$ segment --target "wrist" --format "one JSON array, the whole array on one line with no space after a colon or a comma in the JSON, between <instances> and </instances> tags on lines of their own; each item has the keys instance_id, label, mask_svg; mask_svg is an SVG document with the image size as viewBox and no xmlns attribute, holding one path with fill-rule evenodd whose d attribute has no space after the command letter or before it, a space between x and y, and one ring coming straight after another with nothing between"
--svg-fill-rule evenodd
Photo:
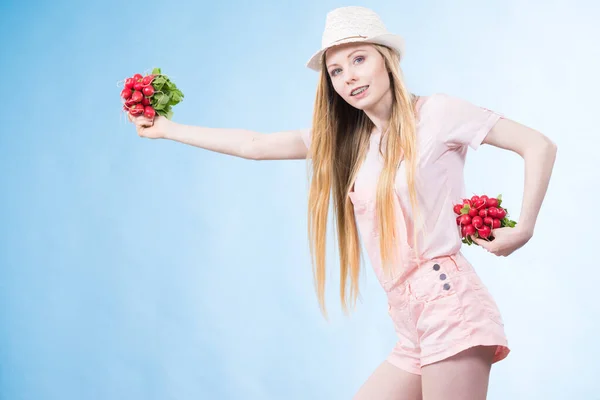
<instances>
[{"instance_id":1,"label":"wrist","mask_svg":"<svg viewBox=\"0 0 600 400\"><path fill-rule=\"evenodd\" d=\"M170 120L167 120L167 124L165 124L165 128L163 132L161 134L161 138L164 139L173 140L177 137L177 133L180 127L179 124L176 123Z\"/></svg>"},{"instance_id":2,"label":"wrist","mask_svg":"<svg viewBox=\"0 0 600 400\"><path fill-rule=\"evenodd\" d=\"M524 238L529 239L533 236L534 230L534 226L526 224L519 224L515 227L520 231Z\"/></svg>"}]
</instances>

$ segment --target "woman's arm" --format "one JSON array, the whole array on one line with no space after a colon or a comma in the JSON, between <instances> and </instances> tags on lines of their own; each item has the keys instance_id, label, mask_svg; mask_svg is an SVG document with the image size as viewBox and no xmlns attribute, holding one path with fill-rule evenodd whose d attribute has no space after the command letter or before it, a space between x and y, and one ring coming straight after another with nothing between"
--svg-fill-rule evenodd
<instances>
[{"instance_id":1,"label":"woman's arm","mask_svg":"<svg viewBox=\"0 0 600 400\"><path fill-rule=\"evenodd\" d=\"M525 233L529 236L533 235L535 224L544 198L546 194L557 153L557 146L547 137L541 133L509 119L503 118L497 122L482 142L515 152L523 157L525 165L524 192L518 226Z\"/></svg>"},{"instance_id":2,"label":"woman's arm","mask_svg":"<svg viewBox=\"0 0 600 400\"><path fill-rule=\"evenodd\" d=\"M252 160L273 160L296 159L305 159L308 152L303 140L301 130L290 130L266 134L243 129L212 128L179 124L174 123L171 128L166 131L164 138L212 151Z\"/></svg>"},{"instance_id":3,"label":"woman's arm","mask_svg":"<svg viewBox=\"0 0 600 400\"><path fill-rule=\"evenodd\" d=\"M308 150L303 138L306 134L307 130L290 130L267 134L244 129L212 128L180 124L161 116L151 120L143 116L134 117L128 117L135 124L139 136L154 139L167 139L211 151L252 160L270 160L303 159L307 157Z\"/></svg>"},{"instance_id":4,"label":"woman's arm","mask_svg":"<svg viewBox=\"0 0 600 400\"><path fill-rule=\"evenodd\" d=\"M497 256L508 256L528 242L533 236L536 221L547 190L554 163L556 158L557 146L548 138L539 132L506 118L499 119L482 142L500 148L512 151L523 157L525 164L524 192L521 211L518 223L514 228L506 227L493 230L495 240L489 241L478 238L473 239L476 243Z\"/></svg>"}]
</instances>

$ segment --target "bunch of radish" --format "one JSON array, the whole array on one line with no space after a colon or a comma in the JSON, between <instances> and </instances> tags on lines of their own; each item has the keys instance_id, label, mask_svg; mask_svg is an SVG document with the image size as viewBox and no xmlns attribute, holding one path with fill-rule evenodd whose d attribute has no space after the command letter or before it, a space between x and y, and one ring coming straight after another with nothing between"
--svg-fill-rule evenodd
<instances>
[{"instance_id":1,"label":"bunch of radish","mask_svg":"<svg viewBox=\"0 0 600 400\"><path fill-rule=\"evenodd\" d=\"M454 212L457 214L456 221L459 227L463 243L470 245L474 243L472 239L474 237L490 240L493 240L493 229L497 229L503 227L515 227L517 223L509 219L507 209L501 207L502 199L501 195L495 198L484 195L481 196L475 195L470 199L463 199L463 203L454 205Z\"/></svg>"},{"instance_id":2,"label":"bunch of radish","mask_svg":"<svg viewBox=\"0 0 600 400\"><path fill-rule=\"evenodd\" d=\"M165 117L171 119L173 114L172 107L183 100L184 95L169 78L167 75L161 74L160 68L154 68L152 73L144 76L138 73L129 78L125 79L121 93L121 97L123 102L123 110L128 112L131 116L138 116L143 115L152 120L157 114Z\"/></svg>"}]
</instances>

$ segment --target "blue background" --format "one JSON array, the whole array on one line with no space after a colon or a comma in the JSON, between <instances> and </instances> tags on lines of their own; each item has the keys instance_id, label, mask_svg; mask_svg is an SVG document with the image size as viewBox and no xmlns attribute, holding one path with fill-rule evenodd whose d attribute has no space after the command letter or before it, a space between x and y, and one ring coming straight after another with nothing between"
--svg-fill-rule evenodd
<instances>
[{"instance_id":1,"label":"blue background","mask_svg":"<svg viewBox=\"0 0 600 400\"><path fill-rule=\"evenodd\" d=\"M349 399L392 348L396 340L384 296L367 262L358 309L350 318L340 313L335 245L329 240L328 322L321 317L313 289L306 234L306 161L248 161L172 142L139 138L121 111L119 81L159 66L182 90L186 99L174 109L176 122L211 127L244 128L266 133L309 126L318 76L303 65L319 47L326 12L345 3L309 0L292 2L141 2L0 2L1 69L4 91L0 125L0 400L136 399ZM595 383L599 366L597 285L600 277L596 257L598 173L597 99L600 51L594 38L600 37L598 4L590 1L427 1L415 2L368 1L361 4L378 11L389 29L404 36L408 45L403 67L409 88L420 96L443 91L496 111L543 132L559 145L559 158L532 242L508 258L497 258L476 248L464 249L502 309L513 353L493 368L489 399L600 399ZM517 155L486 146L468 156L466 180L469 193L502 194L513 219L518 219L523 191L523 162Z\"/></svg>"}]
</instances>

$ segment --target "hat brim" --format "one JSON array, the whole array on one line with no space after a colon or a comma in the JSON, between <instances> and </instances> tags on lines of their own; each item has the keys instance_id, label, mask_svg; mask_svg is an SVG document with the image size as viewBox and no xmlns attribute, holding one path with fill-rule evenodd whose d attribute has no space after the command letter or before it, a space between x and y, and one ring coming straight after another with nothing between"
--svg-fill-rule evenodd
<instances>
[{"instance_id":1,"label":"hat brim","mask_svg":"<svg viewBox=\"0 0 600 400\"><path fill-rule=\"evenodd\" d=\"M324 52L333 47L348 43L370 43L383 45L389 47L398 52L400 59L403 58L405 50L405 44L404 40L401 36L393 34L384 34L369 38L354 37L342 40L326 47L313 54L305 66L317 72L321 70L321 66L322 56Z\"/></svg>"}]
</instances>

